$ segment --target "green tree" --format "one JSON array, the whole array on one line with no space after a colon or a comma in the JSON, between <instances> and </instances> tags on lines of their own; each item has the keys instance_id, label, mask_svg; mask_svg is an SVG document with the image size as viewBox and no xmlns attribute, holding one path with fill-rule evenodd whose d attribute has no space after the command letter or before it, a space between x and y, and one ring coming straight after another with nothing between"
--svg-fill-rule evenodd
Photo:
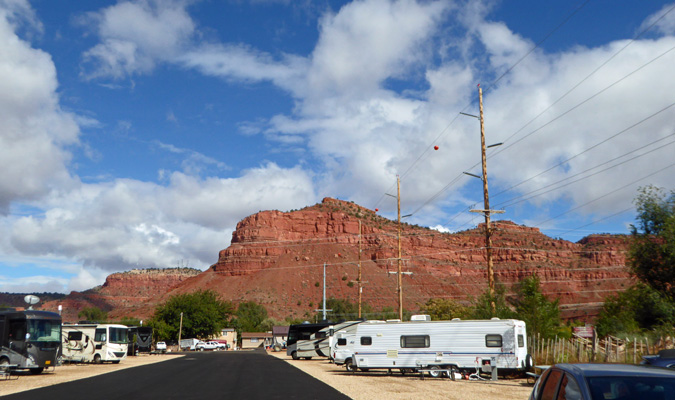
<instances>
[{"instance_id":1,"label":"green tree","mask_svg":"<svg viewBox=\"0 0 675 400\"><path fill-rule=\"evenodd\" d=\"M521 281L518 286L516 292L516 297L514 301L515 310L518 318L525 321L528 333L533 336L538 334L543 338L553 338L560 333L561 321L559 305L559 299L551 301L541 292L541 283L540 279L537 275L534 275Z\"/></svg>"},{"instance_id":2,"label":"green tree","mask_svg":"<svg viewBox=\"0 0 675 400\"><path fill-rule=\"evenodd\" d=\"M604 337L608 335L634 334L652 330L658 330L665 326L672 327L675 323L675 305L668 297L645 284L639 283L623 292L605 299L605 303L597 319L596 328L599 336Z\"/></svg>"},{"instance_id":3,"label":"green tree","mask_svg":"<svg viewBox=\"0 0 675 400\"><path fill-rule=\"evenodd\" d=\"M470 316L470 309L450 299L430 298L424 305L421 310L423 313L431 316L432 320L450 320L454 318L466 318Z\"/></svg>"},{"instance_id":4,"label":"green tree","mask_svg":"<svg viewBox=\"0 0 675 400\"><path fill-rule=\"evenodd\" d=\"M652 186L641 188L635 202L638 211L637 226L631 226L631 233L632 241L629 256L630 264L632 271L638 279L675 301L675 191L666 196L665 190Z\"/></svg>"},{"instance_id":5,"label":"green tree","mask_svg":"<svg viewBox=\"0 0 675 400\"><path fill-rule=\"evenodd\" d=\"M268 317L268 312L264 306L251 301L252 302L244 302L239 304L236 313L236 317L233 323L239 332L264 332L271 329L270 321Z\"/></svg>"},{"instance_id":6,"label":"green tree","mask_svg":"<svg viewBox=\"0 0 675 400\"><path fill-rule=\"evenodd\" d=\"M148 325L154 328L156 337L166 340L174 340L178 338L181 313L183 313L182 326L182 338L199 338L204 339L216 334L227 325L234 309L230 302L221 300L215 291L209 290L201 290L196 292L173 296L164 303L156 308L154 315Z\"/></svg>"},{"instance_id":7,"label":"green tree","mask_svg":"<svg viewBox=\"0 0 675 400\"><path fill-rule=\"evenodd\" d=\"M475 319L488 319L495 317L505 319L514 318L516 315L507 302L505 294L506 290L504 286L499 283L495 285L495 290L493 295L490 295L489 290L487 290L476 299L473 301L471 313L471 317ZM491 303L494 302L496 312L493 313Z\"/></svg>"},{"instance_id":8,"label":"green tree","mask_svg":"<svg viewBox=\"0 0 675 400\"><path fill-rule=\"evenodd\" d=\"M78 312L78 318L81 318L87 321L96 322L106 322L108 318L108 314L104 311L97 307L93 306L94 307L87 307Z\"/></svg>"}]
</instances>

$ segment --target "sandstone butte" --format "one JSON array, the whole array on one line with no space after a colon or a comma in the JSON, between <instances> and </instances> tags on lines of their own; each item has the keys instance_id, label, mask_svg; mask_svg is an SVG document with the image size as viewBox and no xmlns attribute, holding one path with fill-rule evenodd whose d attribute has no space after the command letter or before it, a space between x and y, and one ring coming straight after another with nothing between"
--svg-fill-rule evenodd
<instances>
[{"instance_id":1,"label":"sandstone butte","mask_svg":"<svg viewBox=\"0 0 675 400\"><path fill-rule=\"evenodd\" d=\"M349 202L326 197L321 203L292 212L263 211L247 217L238 223L229 247L219 252L218 261L205 271L189 269L138 270L110 275L103 286L81 293L73 292L58 304L64 304L64 320L77 320L77 310L87 306L96 306L107 311L112 318L134 317L148 318L156 307L172 295L210 288L232 302L254 301L265 306L271 316L280 319L289 316L300 317L321 307L324 262L326 266L327 296L357 302L359 292L357 284L360 240L363 301L378 310L386 306L398 309L397 280L397 257L398 251L397 222L379 216L373 211ZM510 289L524 278L536 274L541 278L543 292L551 299L559 298L563 317L589 320L596 315L606 296L622 291L634 282L625 264L629 240L627 235L593 234L575 243L546 236L536 228L523 226L507 221L495 221L493 225L493 253L495 280ZM404 309L415 312L430 298L448 298L465 304L487 290L484 226L452 234L406 224L401 224L402 270L413 273L403 277ZM43 309L57 309L55 301L44 304Z\"/></svg>"}]
</instances>

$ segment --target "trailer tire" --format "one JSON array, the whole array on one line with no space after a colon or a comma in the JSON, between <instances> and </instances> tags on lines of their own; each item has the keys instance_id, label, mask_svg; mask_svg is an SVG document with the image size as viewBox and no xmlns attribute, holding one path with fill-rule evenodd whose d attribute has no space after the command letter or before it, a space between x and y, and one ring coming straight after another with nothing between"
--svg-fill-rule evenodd
<instances>
[{"instance_id":1,"label":"trailer tire","mask_svg":"<svg viewBox=\"0 0 675 400\"><path fill-rule=\"evenodd\" d=\"M533 367L534 366L534 362L533 357L529 354L527 354L525 360L525 369L526 371L530 371Z\"/></svg>"},{"instance_id":2,"label":"trailer tire","mask_svg":"<svg viewBox=\"0 0 675 400\"><path fill-rule=\"evenodd\" d=\"M354 365L351 359L348 359L345 363L346 370L353 373L357 371L357 369L356 365Z\"/></svg>"},{"instance_id":3,"label":"trailer tire","mask_svg":"<svg viewBox=\"0 0 675 400\"><path fill-rule=\"evenodd\" d=\"M274 352L278 352L281 351L282 347L281 345L277 343L273 346L273 350Z\"/></svg>"},{"instance_id":4,"label":"trailer tire","mask_svg":"<svg viewBox=\"0 0 675 400\"><path fill-rule=\"evenodd\" d=\"M9 359L6 357L1 357L0 360L0 367L2 367L2 369L6 369L9 365Z\"/></svg>"},{"instance_id":5,"label":"trailer tire","mask_svg":"<svg viewBox=\"0 0 675 400\"><path fill-rule=\"evenodd\" d=\"M295 360L299 360L299 358L296 351L293 351L291 354L292 359Z\"/></svg>"},{"instance_id":6,"label":"trailer tire","mask_svg":"<svg viewBox=\"0 0 675 400\"><path fill-rule=\"evenodd\" d=\"M430 367L429 376L436 378L441 376L442 372L440 371L440 367L436 365Z\"/></svg>"},{"instance_id":7,"label":"trailer tire","mask_svg":"<svg viewBox=\"0 0 675 400\"><path fill-rule=\"evenodd\" d=\"M96 364L100 364L102 363L101 356L100 354L95 354L93 359L93 363Z\"/></svg>"}]
</instances>

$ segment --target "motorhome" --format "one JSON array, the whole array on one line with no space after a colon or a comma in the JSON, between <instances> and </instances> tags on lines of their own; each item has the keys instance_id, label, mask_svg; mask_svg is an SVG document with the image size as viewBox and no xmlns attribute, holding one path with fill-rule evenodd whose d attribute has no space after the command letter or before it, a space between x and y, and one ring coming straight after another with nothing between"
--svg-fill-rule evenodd
<instances>
[{"instance_id":1,"label":"motorhome","mask_svg":"<svg viewBox=\"0 0 675 400\"><path fill-rule=\"evenodd\" d=\"M52 312L28 310L23 311L7 310L0 310L0 365L8 365L18 369L27 369L33 374L40 374L46 368L55 366L58 352L61 341L61 315Z\"/></svg>"},{"instance_id":2,"label":"motorhome","mask_svg":"<svg viewBox=\"0 0 675 400\"><path fill-rule=\"evenodd\" d=\"M480 368L484 370L497 367L499 371L524 371L532 367L532 357L527 354L526 331L525 322L518 320L501 320L495 318L491 320L472 320L389 322L378 324L358 324L354 333L346 334L344 338L338 337L337 348L344 347L342 359L348 370L353 371L358 369L364 371L375 369L399 370L404 373L416 371L420 369L457 369L464 370ZM432 372L431 376L439 376Z\"/></svg>"},{"instance_id":3,"label":"motorhome","mask_svg":"<svg viewBox=\"0 0 675 400\"><path fill-rule=\"evenodd\" d=\"M62 327L62 356L64 361L71 362L87 362L98 363L107 362L118 363L126 358L128 350L128 330L127 326L115 324L64 324Z\"/></svg>"},{"instance_id":4,"label":"motorhome","mask_svg":"<svg viewBox=\"0 0 675 400\"><path fill-rule=\"evenodd\" d=\"M286 354L290 356L295 360L299 359L300 357L297 350L298 342L310 340L312 335L317 332L332 325L332 322L322 322L313 324L307 323L292 325L289 326L289 330L287 342L287 350Z\"/></svg>"},{"instance_id":5,"label":"motorhome","mask_svg":"<svg viewBox=\"0 0 675 400\"><path fill-rule=\"evenodd\" d=\"M152 351L153 337L153 327L135 326L130 326L128 329L128 355L134 355L141 352L145 352L148 353Z\"/></svg>"}]
</instances>

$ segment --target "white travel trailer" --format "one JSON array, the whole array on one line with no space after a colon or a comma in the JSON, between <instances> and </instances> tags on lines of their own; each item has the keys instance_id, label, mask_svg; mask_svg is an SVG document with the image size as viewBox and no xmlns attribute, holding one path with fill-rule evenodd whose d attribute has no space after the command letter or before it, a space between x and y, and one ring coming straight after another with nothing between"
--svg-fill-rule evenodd
<instances>
[{"instance_id":1,"label":"white travel trailer","mask_svg":"<svg viewBox=\"0 0 675 400\"><path fill-rule=\"evenodd\" d=\"M296 345L296 354L298 358L310 359L313 357L327 357L332 358L331 351L333 345L335 332L360 323L364 321L347 321L325 327L311 335L309 339L303 340L299 340Z\"/></svg>"},{"instance_id":2,"label":"white travel trailer","mask_svg":"<svg viewBox=\"0 0 675 400\"><path fill-rule=\"evenodd\" d=\"M532 367L532 357L527 354L525 322L517 320L468 320L464 321L456 319L451 321L431 321L389 322L378 324L357 324L355 332L337 336L335 364L345 364L348 370L398 369L405 373L423 369L468 369L496 367L500 370L524 371Z\"/></svg>"},{"instance_id":3,"label":"white travel trailer","mask_svg":"<svg viewBox=\"0 0 675 400\"><path fill-rule=\"evenodd\" d=\"M128 340L127 326L114 324L62 324L62 356L64 361L71 362L91 362L95 363L108 362L117 363L126 358L128 347Z\"/></svg>"}]
</instances>

